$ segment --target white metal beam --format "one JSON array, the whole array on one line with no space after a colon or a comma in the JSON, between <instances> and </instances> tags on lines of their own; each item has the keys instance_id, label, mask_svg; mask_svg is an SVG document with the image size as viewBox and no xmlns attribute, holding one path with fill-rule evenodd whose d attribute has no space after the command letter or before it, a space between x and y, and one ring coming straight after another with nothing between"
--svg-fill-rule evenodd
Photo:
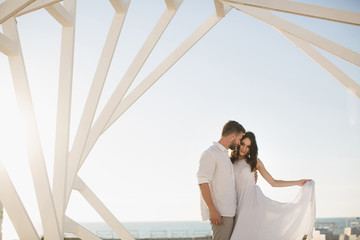
<instances>
[{"instance_id":1,"label":"white metal beam","mask_svg":"<svg viewBox=\"0 0 360 240\"><path fill-rule=\"evenodd\" d=\"M52 190L59 225L60 233L63 234L64 215L66 207L65 202L66 198L66 184L68 165L69 140L70 130L71 101L72 97L73 64L74 60L75 28L76 4L76 0L64 0L64 9L68 12L71 17L72 26L62 27L62 35L59 78L56 128L55 143L53 181L53 192ZM58 2L56 5L60 5Z\"/></svg>"},{"instance_id":2,"label":"white metal beam","mask_svg":"<svg viewBox=\"0 0 360 240\"><path fill-rule=\"evenodd\" d=\"M36 1L32 3L28 6L22 10L17 14L15 15L16 17L32 12L46 7L59 2L64 1L62 0L36 0Z\"/></svg>"},{"instance_id":3,"label":"white metal beam","mask_svg":"<svg viewBox=\"0 0 360 240\"><path fill-rule=\"evenodd\" d=\"M0 159L0 200L5 208L10 219L20 239L38 240L40 239L28 215L12 182L8 175ZM0 236L1 234L1 225L0 227Z\"/></svg>"},{"instance_id":4,"label":"white metal beam","mask_svg":"<svg viewBox=\"0 0 360 240\"><path fill-rule=\"evenodd\" d=\"M134 239L131 235L126 229L116 218L106 207L100 200L79 177L77 175L77 177L74 184L74 189L78 190L80 193L97 212L105 221L112 229L118 236L120 239L129 240L134 240Z\"/></svg>"},{"instance_id":5,"label":"white metal beam","mask_svg":"<svg viewBox=\"0 0 360 240\"><path fill-rule=\"evenodd\" d=\"M340 45L321 36L301 27L273 14L266 10L254 7L246 6L241 4L229 2L223 2L245 13L269 24L276 28L289 33L328 52L333 54L345 60L358 66L360 66L360 54L354 51Z\"/></svg>"},{"instance_id":6,"label":"white metal beam","mask_svg":"<svg viewBox=\"0 0 360 240\"><path fill-rule=\"evenodd\" d=\"M16 55L18 52L18 48L16 43L8 38L4 34L0 33L0 52L4 53L4 54L9 56L10 55Z\"/></svg>"},{"instance_id":7,"label":"white metal beam","mask_svg":"<svg viewBox=\"0 0 360 240\"><path fill-rule=\"evenodd\" d=\"M20 11L36 0L15 0L17 1L11 0L6 0L6 1L0 4L0 24L4 22L15 15Z\"/></svg>"},{"instance_id":8,"label":"white metal beam","mask_svg":"<svg viewBox=\"0 0 360 240\"><path fill-rule=\"evenodd\" d=\"M223 3L219 1L221 0L214 0L215 9L216 9L217 16L221 18L225 16L231 9L232 8L228 6L223 4Z\"/></svg>"},{"instance_id":9,"label":"white metal beam","mask_svg":"<svg viewBox=\"0 0 360 240\"><path fill-rule=\"evenodd\" d=\"M102 53L100 57L94 77L79 124L72 148L69 154L68 167L68 172L66 190L65 206L67 205L72 189L72 185L75 179L83 150L91 127L106 78L118 41L127 12L123 13L115 13L112 22ZM122 8L127 9L125 5Z\"/></svg>"},{"instance_id":10,"label":"white metal beam","mask_svg":"<svg viewBox=\"0 0 360 240\"><path fill-rule=\"evenodd\" d=\"M294 14L310 17L322 19L332 21L356 25L360 25L360 13L356 12L349 11L337 9L308 4L293 1L283 0L223 0L221 1L241 4L249 6L262 8L268 10L272 10Z\"/></svg>"},{"instance_id":11,"label":"white metal beam","mask_svg":"<svg viewBox=\"0 0 360 240\"><path fill-rule=\"evenodd\" d=\"M157 23L141 48L133 61L121 80L119 84L107 103L98 118L93 125L87 139L86 145L82 145L87 147L91 146L90 149L82 148L84 151L80 158L76 160L78 160L78 169L69 177L75 178L77 172L86 158L89 152L103 131L104 127L111 117L111 116L129 88L135 78L143 65L155 46L175 14L177 10L174 10L167 8Z\"/></svg>"},{"instance_id":12,"label":"white metal beam","mask_svg":"<svg viewBox=\"0 0 360 240\"><path fill-rule=\"evenodd\" d=\"M360 98L360 85L358 84L342 71L335 65L309 44L302 40L286 32L279 30L280 33L308 56L326 71L343 85L347 89L353 94L359 98Z\"/></svg>"},{"instance_id":13,"label":"white metal beam","mask_svg":"<svg viewBox=\"0 0 360 240\"><path fill-rule=\"evenodd\" d=\"M91 130L88 140L95 143L103 131L104 127L111 117L111 116L129 88L132 83L148 57L157 43L163 33L172 19L176 12L167 8L152 31L140 50L118 85L116 89L99 116Z\"/></svg>"},{"instance_id":14,"label":"white metal beam","mask_svg":"<svg viewBox=\"0 0 360 240\"><path fill-rule=\"evenodd\" d=\"M184 0L165 0L167 7L167 9L174 11L177 11L181 5L183 1Z\"/></svg>"},{"instance_id":15,"label":"white metal beam","mask_svg":"<svg viewBox=\"0 0 360 240\"><path fill-rule=\"evenodd\" d=\"M103 132L107 129L135 102L168 70L189 50L213 27L223 18L219 17L216 12L210 17L197 29L176 49L150 74L130 93L127 96L119 105L109 121L106 126ZM85 153L90 150L92 150L89 147L85 148ZM230 9L226 8L226 15Z\"/></svg>"},{"instance_id":16,"label":"white metal beam","mask_svg":"<svg viewBox=\"0 0 360 240\"><path fill-rule=\"evenodd\" d=\"M1 201L1 197L0 200L0 240L2 240L2 226L3 220L4 210L3 205Z\"/></svg>"},{"instance_id":17,"label":"white metal beam","mask_svg":"<svg viewBox=\"0 0 360 240\"><path fill-rule=\"evenodd\" d=\"M45 239L61 240L57 219L48 176L43 154L41 140L40 138L29 86L23 57L17 28L15 18L10 18L2 24L4 34L17 43L20 52L16 55L8 57L10 65L16 97L19 109L23 120L30 166L36 194L38 205L43 226Z\"/></svg>"},{"instance_id":18,"label":"white metal beam","mask_svg":"<svg viewBox=\"0 0 360 240\"><path fill-rule=\"evenodd\" d=\"M65 222L64 226L65 232L74 234L75 235L81 239L86 240L100 240L102 239L96 236L96 235L85 228L70 218L66 216L65 217Z\"/></svg>"},{"instance_id":19,"label":"white metal beam","mask_svg":"<svg viewBox=\"0 0 360 240\"><path fill-rule=\"evenodd\" d=\"M73 16L66 8L59 3L57 3L44 8L46 9L46 11L56 19L62 26L66 27L70 27L74 25L75 18Z\"/></svg>"},{"instance_id":20,"label":"white metal beam","mask_svg":"<svg viewBox=\"0 0 360 240\"><path fill-rule=\"evenodd\" d=\"M110 0L111 3L113 7L116 12L117 13L121 14L125 14L128 10L130 4L130 0Z\"/></svg>"}]
</instances>

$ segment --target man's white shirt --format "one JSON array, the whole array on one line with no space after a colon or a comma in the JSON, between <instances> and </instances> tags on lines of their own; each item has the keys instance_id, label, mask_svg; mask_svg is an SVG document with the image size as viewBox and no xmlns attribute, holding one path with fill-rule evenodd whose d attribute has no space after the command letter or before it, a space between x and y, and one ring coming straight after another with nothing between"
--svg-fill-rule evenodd
<instances>
[{"instance_id":1,"label":"man's white shirt","mask_svg":"<svg viewBox=\"0 0 360 240\"><path fill-rule=\"evenodd\" d=\"M212 146L205 150L201 156L199 165L199 169L197 174L198 184L209 183L210 190L212 199L217 210L221 216L234 217L236 212L236 196L234 176L232 163L228 155L228 150L224 146L217 142L214 142ZM201 195L201 210L202 220L205 221L209 219L209 210L204 200Z\"/></svg>"}]
</instances>

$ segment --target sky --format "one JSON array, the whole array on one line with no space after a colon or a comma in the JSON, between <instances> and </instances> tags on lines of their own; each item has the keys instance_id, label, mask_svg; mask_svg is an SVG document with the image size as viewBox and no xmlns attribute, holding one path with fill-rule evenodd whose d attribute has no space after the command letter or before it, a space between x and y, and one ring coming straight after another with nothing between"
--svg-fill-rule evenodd
<instances>
[{"instance_id":1,"label":"sky","mask_svg":"<svg viewBox=\"0 0 360 240\"><path fill-rule=\"evenodd\" d=\"M317 217L360 217L359 201L360 197L360 99L354 96L332 77L270 26L252 17L233 9L188 52L111 127L100 137L78 174L120 221L200 221L200 195L197 183L196 174L201 153L220 138L222 126L229 120L236 120L257 136L260 158L274 178L285 180L308 178L315 179L316 185ZM55 128L61 33L61 27L44 9L17 18L20 37L50 182L52 182L55 138ZM77 12L71 126L71 144L74 137L114 12L109 1L78 0ZM0 54L0 107L1 111L0 128L1 158L32 220L38 224L40 219L29 168L21 123L18 115L8 60L5 55ZM130 6L99 104L97 116L109 98L138 51L165 9L165 0L133 0ZM197 0L184 2L138 75L130 91L215 11L212 0ZM275 14L319 34L356 52L360 52L360 28L355 26L281 13ZM79 193L73 191L66 214L77 221L103 221ZM292 201L300 187L273 188L260 176L258 184L266 195L278 201ZM318 49L322 53L359 84L360 68L337 57ZM360 4L357 0L329 1L318 0L306 2L328 7L360 12ZM12 228L5 215L4 231Z\"/></svg>"}]
</instances>

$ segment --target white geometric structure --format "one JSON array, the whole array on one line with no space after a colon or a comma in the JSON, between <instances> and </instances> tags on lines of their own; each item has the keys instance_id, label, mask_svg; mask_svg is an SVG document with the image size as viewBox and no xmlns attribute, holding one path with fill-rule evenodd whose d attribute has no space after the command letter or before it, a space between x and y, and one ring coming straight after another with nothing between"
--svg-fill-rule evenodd
<instances>
[{"instance_id":1,"label":"white geometric structure","mask_svg":"<svg viewBox=\"0 0 360 240\"><path fill-rule=\"evenodd\" d=\"M109 0L114 10L114 16L90 89L73 145L69 148L70 119L74 50L74 39L76 15L76 0L6 0L0 6L0 22L4 31L0 35L0 51L8 56L19 109L24 119L28 156L45 238L53 240L63 239L65 233L73 233L82 239L101 239L65 215L72 190L78 190L121 239L134 239L129 233L77 174L88 155L100 136L167 71L233 8L259 19L272 26L297 47L317 63L353 94L360 99L360 86L313 47L317 47L360 67L360 54L329 40L273 14L269 10L284 12L348 24L360 25L360 13L345 11L285 0L214 0L216 12L201 25L135 88L125 97L128 90L150 54L184 0L166 0L166 9L122 78L119 84L96 120L94 117L113 56L131 0ZM47 170L44 163L44 158L36 118L34 111L16 21L17 17L43 8L62 25L61 51L56 130L56 140L53 179L53 187L50 186ZM40 239L14 186L0 160L0 199L18 234L21 239Z\"/></svg>"}]
</instances>

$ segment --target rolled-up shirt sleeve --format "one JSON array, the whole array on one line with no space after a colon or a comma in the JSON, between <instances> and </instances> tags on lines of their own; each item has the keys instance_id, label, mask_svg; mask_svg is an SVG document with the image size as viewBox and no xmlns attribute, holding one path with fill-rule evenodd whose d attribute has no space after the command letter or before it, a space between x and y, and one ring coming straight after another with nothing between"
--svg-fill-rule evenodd
<instances>
[{"instance_id":1,"label":"rolled-up shirt sleeve","mask_svg":"<svg viewBox=\"0 0 360 240\"><path fill-rule=\"evenodd\" d=\"M216 166L215 160L215 156L210 152L208 151L206 151L201 155L199 165L199 169L197 173L198 184L206 183L210 183L212 181Z\"/></svg>"}]
</instances>

